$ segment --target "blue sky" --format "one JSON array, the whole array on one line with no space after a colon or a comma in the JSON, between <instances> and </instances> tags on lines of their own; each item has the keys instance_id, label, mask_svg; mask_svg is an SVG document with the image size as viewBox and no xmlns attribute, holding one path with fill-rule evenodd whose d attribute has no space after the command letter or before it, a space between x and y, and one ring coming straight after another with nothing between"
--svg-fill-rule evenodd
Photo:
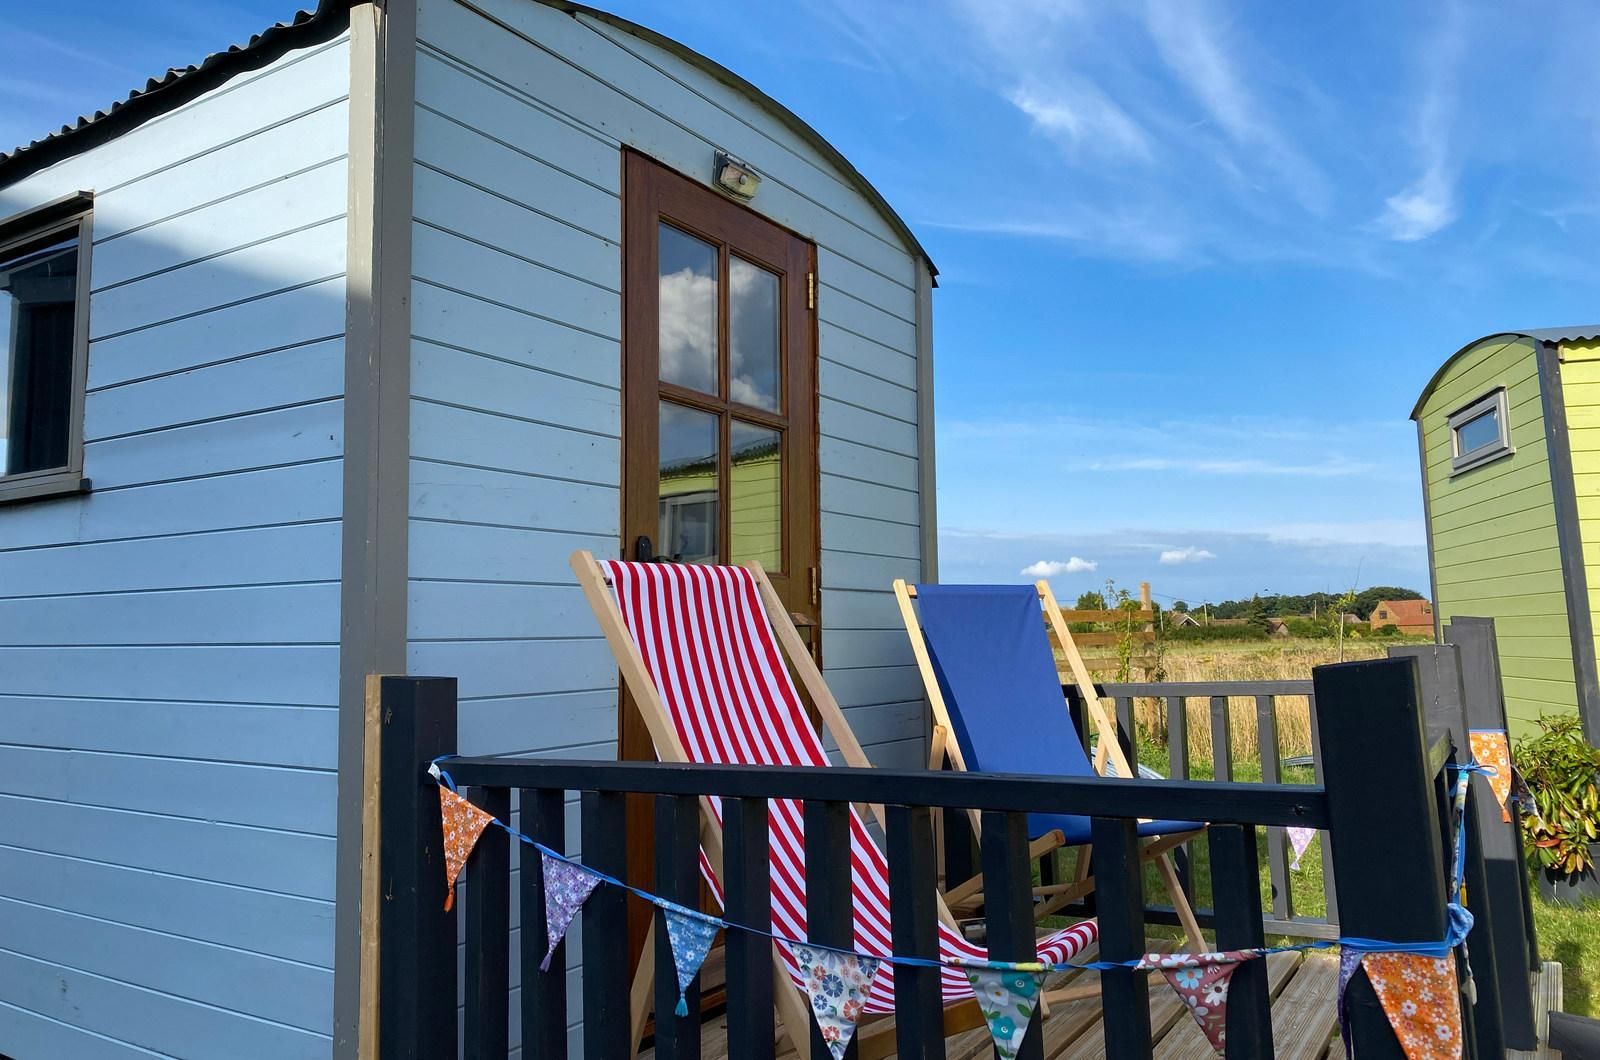
<instances>
[{"instance_id":1,"label":"blue sky","mask_svg":"<svg viewBox=\"0 0 1600 1060\"><path fill-rule=\"evenodd\" d=\"M1600 231L1600 98L1589 85L1600 21L1585 5L1405 4L1293 5L1152 0L1148 3L804 0L796 5L618 2L611 7L727 64L797 111L853 160L918 232L942 272L935 308L943 576L949 580L1010 579L1043 562L1064 591L1149 579L1159 594L1189 599L1344 588L1353 583L1427 583L1411 403L1434 368L1465 341L1495 330L1584 323L1600 317L1593 239ZM0 140L15 144L110 101L170 64L186 64L291 13L278 2L176 0L152 5L87 0L0 8Z\"/></svg>"}]
</instances>

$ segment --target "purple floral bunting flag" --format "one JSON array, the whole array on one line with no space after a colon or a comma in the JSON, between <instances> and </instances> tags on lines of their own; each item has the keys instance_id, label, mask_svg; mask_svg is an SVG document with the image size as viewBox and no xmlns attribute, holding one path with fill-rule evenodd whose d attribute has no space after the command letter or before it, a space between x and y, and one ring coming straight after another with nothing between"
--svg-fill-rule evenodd
<instances>
[{"instance_id":1,"label":"purple floral bunting flag","mask_svg":"<svg viewBox=\"0 0 1600 1060\"><path fill-rule=\"evenodd\" d=\"M1294 855L1291 868L1295 870L1299 869L1303 857L1316 833L1315 829L1293 826L1289 826L1286 830Z\"/></svg>"},{"instance_id":2,"label":"purple floral bunting flag","mask_svg":"<svg viewBox=\"0 0 1600 1060\"><path fill-rule=\"evenodd\" d=\"M1017 1056L1039 1001L1039 997L1046 972L1042 965L1036 970L968 967L962 968L972 986L994 1043L996 1056L1002 1060L1012 1060Z\"/></svg>"},{"instance_id":3,"label":"purple floral bunting flag","mask_svg":"<svg viewBox=\"0 0 1600 1060\"><path fill-rule=\"evenodd\" d=\"M1353 1044L1348 1023L1345 995L1348 984L1356 969L1360 966L1362 953L1356 950L1345 949L1340 952L1336 1004L1336 1010L1342 1039L1347 1060L1353 1056Z\"/></svg>"},{"instance_id":4,"label":"purple floral bunting flag","mask_svg":"<svg viewBox=\"0 0 1600 1060\"><path fill-rule=\"evenodd\" d=\"M698 972L721 925L719 921L703 913L664 900L660 904L665 915L666 927L674 959L680 995L674 1014L681 1017L688 1015L685 992Z\"/></svg>"},{"instance_id":5,"label":"purple floral bunting flag","mask_svg":"<svg viewBox=\"0 0 1600 1060\"><path fill-rule=\"evenodd\" d=\"M600 881L599 877L575 864L557 859L541 851L541 857L547 927L548 951L540 965L541 971L548 971L555 950L565 935L574 917Z\"/></svg>"},{"instance_id":6,"label":"purple floral bunting flag","mask_svg":"<svg viewBox=\"0 0 1600 1060\"><path fill-rule=\"evenodd\" d=\"M880 962L874 958L794 943L790 946L799 968L802 985L811 1000L813 1014L833 1060L842 1060L855 1030L856 1023L868 999Z\"/></svg>"}]
</instances>

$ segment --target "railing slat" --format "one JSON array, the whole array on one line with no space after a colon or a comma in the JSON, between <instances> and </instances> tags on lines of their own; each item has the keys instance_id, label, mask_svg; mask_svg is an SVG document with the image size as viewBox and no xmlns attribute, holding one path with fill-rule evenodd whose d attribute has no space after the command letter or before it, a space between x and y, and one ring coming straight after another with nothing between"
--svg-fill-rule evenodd
<instances>
[{"instance_id":1,"label":"railing slat","mask_svg":"<svg viewBox=\"0 0 1600 1060\"><path fill-rule=\"evenodd\" d=\"M1324 918L1329 924L1336 925L1340 924L1335 876L1333 865L1332 837L1330 832L1324 831L1321 837L1320 854L1323 873L1323 883L1325 907ZM1311 734L1314 784L1325 789L1326 785L1319 719L1316 697L1313 693L1307 697Z\"/></svg>"},{"instance_id":2,"label":"railing slat","mask_svg":"<svg viewBox=\"0 0 1600 1060\"><path fill-rule=\"evenodd\" d=\"M1271 889L1272 912L1275 919L1288 921L1294 915L1292 890L1290 884L1288 843L1284 828L1277 826L1267 827L1267 859ZM1281 782L1281 749L1277 722L1276 697L1269 695L1257 695L1255 701L1259 750L1262 772L1262 783L1277 784Z\"/></svg>"},{"instance_id":3,"label":"railing slat","mask_svg":"<svg viewBox=\"0 0 1600 1060\"><path fill-rule=\"evenodd\" d=\"M1021 813L998 813L990 811L982 814L981 852L983 864L988 952L991 960L1030 961L1037 958L1032 910L1032 879L1028 855L1027 818ZM1020 1060L1043 1060L1043 1041L1039 1021L1034 1019L1017 1054ZM1094 867L1097 875L1101 867L1097 853Z\"/></svg>"},{"instance_id":4,"label":"railing slat","mask_svg":"<svg viewBox=\"0 0 1600 1060\"><path fill-rule=\"evenodd\" d=\"M849 803L836 801L808 800L804 806L807 923L809 939L825 945L848 948L854 945ZM828 1057L828 1047L814 1021L811 1028L811 1056ZM858 1055L858 1041L853 1038L845 1057L852 1060Z\"/></svg>"},{"instance_id":5,"label":"railing slat","mask_svg":"<svg viewBox=\"0 0 1600 1060\"><path fill-rule=\"evenodd\" d=\"M567 1056L567 1030L566 941L562 941L552 958L549 971L539 969L546 952L548 936L540 852L524 844L520 846L521 970L522 998L521 1011L523 1052L526 1057ZM520 793L520 828L525 834L555 851L566 851L564 791L523 787Z\"/></svg>"},{"instance_id":6,"label":"railing slat","mask_svg":"<svg viewBox=\"0 0 1600 1060\"><path fill-rule=\"evenodd\" d=\"M631 1022L626 893L619 888L603 885L596 888L582 907L584 1040L585 1060L610 1060L631 1055ZM620 879L626 879L627 845L624 795L614 791L583 791L581 798L582 815L581 826L584 864Z\"/></svg>"},{"instance_id":7,"label":"railing slat","mask_svg":"<svg viewBox=\"0 0 1600 1060\"><path fill-rule=\"evenodd\" d=\"M692 796L659 796L655 801L655 894L692 909L699 906L699 800ZM664 911L656 910L655 915L655 1039L657 1060L698 1060L701 1054L700 991L698 977L683 994L688 1014L680 1018L674 1013L679 996L675 960Z\"/></svg>"},{"instance_id":8,"label":"railing slat","mask_svg":"<svg viewBox=\"0 0 1600 1060\"><path fill-rule=\"evenodd\" d=\"M492 825L481 834L465 874L466 957L465 1006L470 1016L463 1028L463 1054L466 1060L483 1060L505 1057L509 1049L509 835ZM502 821L510 820L510 794L508 788L470 788L469 797L473 803Z\"/></svg>"},{"instance_id":9,"label":"railing slat","mask_svg":"<svg viewBox=\"0 0 1600 1060\"><path fill-rule=\"evenodd\" d=\"M1257 839L1255 827L1246 825L1215 825L1208 829L1208 837L1215 912L1217 950L1247 949L1265 945L1257 863ZM1227 1053L1228 1057L1273 1059L1273 1047L1266 963L1260 959L1239 964L1231 977L1227 1023Z\"/></svg>"},{"instance_id":10,"label":"railing slat","mask_svg":"<svg viewBox=\"0 0 1600 1060\"><path fill-rule=\"evenodd\" d=\"M1168 695L1166 699L1168 739L1169 779L1187 780L1190 774L1189 745L1186 699L1184 695ZM1174 865L1182 891L1193 905L1195 892L1191 843L1185 840L1174 852Z\"/></svg>"},{"instance_id":11,"label":"railing slat","mask_svg":"<svg viewBox=\"0 0 1600 1060\"><path fill-rule=\"evenodd\" d=\"M1232 762L1231 735L1229 720L1229 697L1220 695L1210 697L1210 726L1214 775L1215 781L1231 781L1233 777Z\"/></svg>"},{"instance_id":12,"label":"railing slat","mask_svg":"<svg viewBox=\"0 0 1600 1060\"><path fill-rule=\"evenodd\" d=\"M1145 950L1142 873L1135 822L1131 819L1095 817L1091 823L1102 961L1121 961L1139 958ZM1147 974L1130 969L1113 969L1100 973L1106 1053L1111 1060L1150 1060L1152 1051Z\"/></svg>"},{"instance_id":13,"label":"railing slat","mask_svg":"<svg viewBox=\"0 0 1600 1060\"><path fill-rule=\"evenodd\" d=\"M1118 739L1122 749L1130 764L1136 771L1137 761L1137 736L1133 708L1133 698L1126 696L1115 697L1115 716L1118 727Z\"/></svg>"},{"instance_id":14,"label":"railing slat","mask_svg":"<svg viewBox=\"0 0 1600 1060\"><path fill-rule=\"evenodd\" d=\"M938 959L938 947L931 814L926 807L886 806L892 945L894 954ZM897 1056L902 1060L945 1060L939 968L902 966L895 968L895 1013Z\"/></svg>"},{"instance_id":15,"label":"railing slat","mask_svg":"<svg viewBox=\"0 0 1600 1060\"><path fill-rule=\"evenodd\" d=\"M725 933L729 1056L748 1057L752 1060L771 1060L775 1053L774 984L771 941L744 931ZM771 924L768 802L763 799L727 799L722 804L724 844L723 884L727 918L732 922L764 927Z\"/></svg>"}]
</instances>

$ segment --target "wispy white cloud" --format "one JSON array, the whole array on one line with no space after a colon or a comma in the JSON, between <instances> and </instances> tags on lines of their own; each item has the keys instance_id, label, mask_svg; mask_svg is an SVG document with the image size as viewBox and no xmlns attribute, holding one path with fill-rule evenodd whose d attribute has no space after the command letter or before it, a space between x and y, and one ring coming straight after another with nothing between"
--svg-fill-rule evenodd
<instances>
[{"instance_id":1,"label":"wispy white cloud","mask_svg":"<svg viewBox=\"0 0 1600 1060\"><path fill-rule=\"evenodd\" d=\"M1024 568L1019 572L1022 576L1036 578L1050 578L1068 574L1092 572L1098 569L1098 562L1087 560L1077 556L1072 556L1067 560L1039 560Z\"/></svg>"},{"instance_id":2,"label":"wispy white cloud","mask_svg":"<svg viewBox=\"0 0 1600 1060\"><path fill-rule=\"evenodd\" d=\"M1223 13L1204 3L1149 0L1144 8L1147 28L1162 60L1205 110L1207 115L1235 146L1248 150L1246 159L1226 158L1223 164L1248 180L1249 160L1259 158L1283 181L1290 196L1307 208L1320 211L1327 207L1328 179L1276 125L1246 83L1242 71L1248 66L1232 53L1218 32L1228 24Z\"/></svg>"},{"instance_id":3,"label":"wispy white cloud","mask_svg":"<svg viewBox=\"0 0 1600 1060\"><path fill-rule=\"evenodd\" d=\"M1384 209L1376 221L1379 229L1396 242L1419 242L1443 230L1458 218L1457 187L1458 164L1452 160L1452 129L1458 107L1459 71L1466 45L1465 15L1458 2L1445 5L1440 23L1420 48L1417 67L1422 71L1422 92L1416 107L1411 140L1422 172L1406 187L1385 199Z\"/></svg>"},{"instance_id":4,"label":"wispy white cloud","mask_svg":"<svg viewBox=\"0 0 1600 1060\"><path fill-rule=\"evenodd\" d=\"M1030 118L1035 128L1072 150L1107 155L1124 160L1148 162L1153 158L1150 139L1138 122L1092 83L1070 78L1046 88L1040 85L1019 86L1009 93L1009 101Z\"/></svg>"},{"instance_id":5,"label":"wispy white cloud","mask_svg":"<svg viewBox=\"0 0 1600 1060\"><path fill-rule=\"evenodd\" d=\"M1165 550L1160 553L1158 560L1160 564L1168 566L1197 563L1217 559L1215 553L1203 548L1195 546L1186 546L1182 548Z\"/></svg>"}]
</instances>

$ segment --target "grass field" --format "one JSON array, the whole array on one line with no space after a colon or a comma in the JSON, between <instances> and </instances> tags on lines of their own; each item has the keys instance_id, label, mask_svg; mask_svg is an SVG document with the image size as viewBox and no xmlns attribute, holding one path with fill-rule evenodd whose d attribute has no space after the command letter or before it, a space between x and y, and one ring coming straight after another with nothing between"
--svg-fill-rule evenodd
<instances>
[{"instance_id":1,"label":"grass field","mask_svg":"<svg viewBox=\"0 0 1600 1060\"><path fill-rule=\"evenodd\" d=\"M1338 660L1333 645L1292 640L1171 646L1164 657L1167 681L1279 680L1310 678L1312 667ZM1534 893L1534 915L1542 958L1564 964L1565 1007L1568 1012L1592 1016L1600 1012L1600 902L1579 910L1547 904ZM1230 709L1230 739L1236 781L1260 781L1261 761L1253 700L1233 699ZM1164 702L1139 701L1135 710L1140 761L1165 773L1170 767L1165 739L1168 728ZM1319 836L1307 852L1298 871L1290 871L1290 886L1297 914L1320 917L1325 910ZM1278 698L1279 755L1286 758L1310 753L1309 709L1303 696ZM1209 709L1203 699L1187 705L1191 778L1208 780L1213 776ZM1206 843L1191 843L1196 865L1197 905L1210 905ZM1394 640L1346 642L1345 660L1381 657ZM1260 841L1263 908L1270 908L1270 888L1266 867L1266 843L1263 835ZM1166 903L1160 883L1152 868L1146 878L1146 892L1155 902ZM1312 783L1311 769L1285 768L1284 782Z\"/></svg>"}]
</instances>

